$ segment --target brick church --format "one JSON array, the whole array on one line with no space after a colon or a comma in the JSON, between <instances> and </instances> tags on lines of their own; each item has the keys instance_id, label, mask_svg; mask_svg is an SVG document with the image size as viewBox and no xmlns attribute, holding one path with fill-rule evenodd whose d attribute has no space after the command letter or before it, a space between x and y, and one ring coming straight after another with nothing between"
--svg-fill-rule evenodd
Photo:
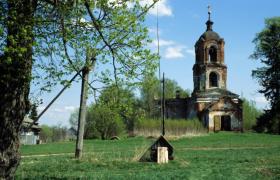
<instances>
[{"instance_id":1,"label":"brick church","mask_svg":"<svg viewBox=\"0 0 280 180\"><path fill-rule=\"evenodd\" d=\"M238 95L227 90L227 67L224 60L224 46L225 44L224 39L219 36L220 35L213 30L213 23L210 16L212 14L208 11L209 17L206 23L206 31L200 36L195 45L195 63L193 67L193 75L194 89L190 98L180 98L178 91L176 94L176 98L166 100L166 111L165 113L167 118L186 118L190 119L195 117L199 118L209 131L213 131L226 130L224 131L238 130L242 130L242 101Z\"/></svg>"}]
</instances>

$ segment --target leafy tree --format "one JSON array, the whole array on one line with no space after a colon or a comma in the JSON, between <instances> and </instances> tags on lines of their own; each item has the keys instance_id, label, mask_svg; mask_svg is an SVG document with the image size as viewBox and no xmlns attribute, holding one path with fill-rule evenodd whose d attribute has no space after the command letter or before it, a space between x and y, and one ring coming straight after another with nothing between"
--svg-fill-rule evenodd
<instances>
[{"instance_id":1,"label":"leafy tree","mask_svg":"<svg viewBox=\"0 0 280 180\"><path fill-rule=\"evenodd\" d=\"M119 85L118 87L112 85L102 90L100 95L96 103L90 105L87 109L87 114L85 130L84 138L93 138L100 137L100 133L96 130L97 122L93 116L95 110L94 108L98 106L109 108L114 114L118 114L118 117L120 117L128 132L132 132L134 128L135 123L140 117L144 115L144 111L140 106L140 102L135 96L133 92L132 88L127 87L125 88ZM69 121L72 129L77 129L78 114L78 110L75 110L71 115Z\"/></svg>"},{"instance_id":2,"label":"leafy tree","mask_svg":"<svg viewBox=\"0 0 280 180\"><path fill-rule=\"evenodd\" d=\"M256 124L257 119L262 113L256 106L255 102L253 101L248 101L248 100L244 98L243 101L243 128L246 130L251 130Z\"/></svg>"},{"instance_id":3,"label":"leafy tree","mask_svg":"<svg viewBox=\"0 0 280 180\"><path fill-rule=\"evenodd\" d=\"M160 116L160 110L156 105L155 100L159 100L161 97L160 83L158 79L153 75L148 75L150 76L146 76L143 81L140 88L141 98L140 96L142 103L142 107L145 111L145 116L151 117L155 118Z\"/></svg>"},{"instance_id":4,"label":"leafy tree","mask_svg":"<svg viewBox=\"0 0 280 180\"><path fill-rule=\"evenodd\" d=\"M67 128L60 125L53 126L43 125L41 127L40 138L42 141L46 143L51 142L65 141L67 138Z\"/></svg>"},{"instance_id":5,"label":"leafy tree","mask_svg":"<svg viewBox=\"0 0 280 180\"><path fill-rule=\"evenodd\" d=\"M101 139L108 139L114 136L117 136L121 134L124 130L124 124L119 114L115 111L111 109L107 106L103 105L93 105L89 110L88 117L94 126Z\"/></svg>"},{"instance_id":6,"label":"leafy tree","mask_svg":"<svg viewBox=\"0 0 280 180\"><path fill-rule=\"evenodd\" d=\"M55 126L53 126L51 127L52 133L52 142L54 142L65 141L67 138L67 128L62 126L59 124Z\"/></svg>"},{"instance_id":7,"label":"leafy tree","mask_svg":"<svg viewBox=\"0 0 280 180\"><path fill-rule=\"evenodd\" d=\"M85 125L84 134L84 138L86 139L90 139L95 138L99 136L96 132L95 123L92 118L92 117L89 116L90 112L90 107L95 105L89 105L91 106L87 107L87 113ZM77 133L78 123L79 109L75 109L74 112L72 112L70 116L69 121L71 128L70 128L76 135Z\"/></svg>"},{"instance_id":8,"label":"leafy tree","mask_svg":"<svg viewBox=\"0 0 280 180\"><path fill-rule=\"evenodd\" d=\"M78 123L79 109L75 109L74 112L72 112L69 119L69 123L71 127L71 128L75 133L76 135L78 127Z\"/></svg>"},{"instance_id":9,"label":"leafy tree","mask_svg":"<svg viewBox=\"0 0 280 180\"><path fill-rule=\"evenodd\" d=\"M144 114L139 102L135 96L135 95L132 88L120 86L116 87L117 86L110 86L102 91L102 92L97 103L97 104L101 104L106 106L107 107L108 107L113 111L117 112L121 117L126 126L126 128L129 132L133 131L134 125L138 118Z\"/></svg>"},{"instance_id":10,"label":"leafy tree","mask_svg":"<svg viewBox=\"0 0 280 180\"><path fill-rule=\"evenodd\" d=\"M37 120L38 116L38 112L37 109L38 105L37 104L33 104L32 103L31 108L29 115L29 119L30 118L33 120Z\"/></svg>"},{"instance_id":11,"label":"leafy tree","mask_svg":"<svg viewBox=\"0 0 280 180\"><path fill-rule=\"evenodd\" d=\"M7 1L1 1L0 6L0 87L1 91L0 108L0 167L0 179L11 179L14 175L19 162L20 156L18 151L19 143L19 133L24 117L28 112L30 107L28 98L29 92L30 77L32 64L32 55L33 35L34 18L33 20L34 9L36 6L35 1L27 0L18 1L14 0Z\"/></svg>"},{"instance_id":12,"label":"leafy tree","mask_svg":"<svg viewBox=\"0 0 280 180\"><path fill-rule=\"evenodd\" d=\"M52 128L47 125L41 125L40 128L41 126L41 130L39 136L40 136L40 140L42 140L42 142L47 143L52 141L53 133Z\"/></svg>"},{"instance_id":13,"label":"leafy tree","mask_svg":"<svg viewBox=\"0 0 280 180\"><path fill-rule=\"evenodd\" d=\"M144 110L145 108L146 116L153 118L159 117L160 115L160 110L156 105L156 101L160 100L162 92L162 87L159 80L154 75L150 75L145 77L140 88L141 98L143 105ZM165 97L166 99L175 98L176 95L176 91L180 91L180 97L183 98L189 97L189 91L184 89L178 85L178 83L174 80L170 80L172 79L165 78Z\"/></svg>"},{"instance_id":14,"label":"leafy tree","mask_svg":"<svg viewBox=\"0 0 280 180\"><path fill-rule=\"evenodd\" d=\"M270 103L270 109L265 110L264 114L258 119L256 129L259 131L266 131L272 133L276 133L280 134L280 17L270 18L265 20L265 28L261 32L257 34L253 42L254 42L256 46L252 58L256 59L261 61L265 66L258 68L252 72L252 76L257 79L262 88L259 92L264 94L266 98Z\"/></svg>"},{"instance_id":15,"label":"leafy tree","mask_svg":"<svg viewBox=\"0 0 280 180\"><path fill-rule=\"evenodd\" d=\"M106 0L92 1L23 0L5 0L0 2L0 86L2 97L0 101L0 179L8 179L13 177L20 160L20 156L18 151L19 143L18 133L22 124L23 118L30 111L29 95L31 78L37 79L36 84L41 86L43 90L48 90L60 81L63 84L67 84L67 78L70 73L78 71L85 66L85 59L87 50L90 50L93 58L97 59L95 73L92 81L101 84L108 84L114 80L117 85L120 81L134 80L149 71L152 71L156 66L155 60L156 56L146 49L146 45L149 41L147 28L143 25L144 17L148 10L155 2L149 6L141 6L139 1L132 1L132 6L128 6L127 1L110 1ZM106 67L111 64L111 68Z\"/></svg>"}]
</instances>

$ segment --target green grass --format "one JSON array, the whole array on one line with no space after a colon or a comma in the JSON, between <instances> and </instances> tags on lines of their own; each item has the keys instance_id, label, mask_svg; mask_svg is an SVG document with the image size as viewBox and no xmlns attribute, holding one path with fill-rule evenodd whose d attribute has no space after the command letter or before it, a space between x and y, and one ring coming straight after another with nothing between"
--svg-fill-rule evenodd
<instances>
[{"instance_id":1,"label":"green grass","mask_svg":"<svg viewBox=\"0 0 280 180\"><path fill-rule=\"evenodd\" d=\"M187 138L170 140L175 150L174 154L175 159L167 164L161 165L154 163L144 163L136 161L153 140L139 137L135 138L130 138L117 141L107 141L95 140L85 141L84 148L85 153L81 161L73 158L73 154L65 154L53 156L35 156L42 154L73 153L75 146L75 142L57 143L47 144L35 146L22 146L21 150L23 157L17 172L17 179L53 179L57 178L62 179L280 179L280 136L272 135L248 133L229 133L222 132L214 134L209 134L205 136Z\"/></svg>"}]
</instances>

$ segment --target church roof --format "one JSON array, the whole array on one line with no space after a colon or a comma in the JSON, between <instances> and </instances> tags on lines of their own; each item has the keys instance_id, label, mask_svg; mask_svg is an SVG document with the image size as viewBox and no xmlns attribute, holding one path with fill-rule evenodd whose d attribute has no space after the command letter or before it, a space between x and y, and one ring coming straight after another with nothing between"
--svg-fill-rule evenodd
<instances>
[{"instance_id":1,"label":"church roof","mask_svg":"<svg viewBox=\"0 0 280 180\"><path fill-rule=\"evenodd\" d=\"M214 32L212 27L214 23L215 22L211 21L210 15L211 13L210 11L208 12L209 16L208 21L206 23L206 32L203 33L200 37L198 41L198 42L201 41L215 40L218 41L221 39L219 35L215 31Z\"/></svg>"},{"instance_id":2,"label":"church roof","mask_svg":"<svg viewBox=\"0 0 280 180\"><path fill-rule=\"evenodd\" d=\"M215 97L222 97L226 96L232 98L237 98L240 96L232 92L225 89L217 88L213 88L215 89L208 89L204 91L199 91L195 92L194 96L202 98Z\"/></svg>"},{"instance_id":3,"label":"church roof","mask_svg":"<svg viewBox=\"0 0 280 180\"><path fill-rule=\"evenodd\" d=\"M223 96L225 97L221 97L218 101L214 101L210 103L205 107L203 111L207 111L211 110L209 111L216 110L233 110L240 109L240 105L235 103L236 102L233 102L231 98L227 96ZM224 105L225 104L226 105L220 106L218 105L222 100Z\"/></svg>"},{"instance_id":4,"label":"church roof","mask_svg":"<svg viewBox=\"0 0 280 180\"><path fill-rule=\"evenodd\" d=\"M199 40L205 40L203 41L212 40L217 40L217 41L221 39L219 35L215 31L209 30L205 32L200 36Z\"/></svg>"}]
</instances>

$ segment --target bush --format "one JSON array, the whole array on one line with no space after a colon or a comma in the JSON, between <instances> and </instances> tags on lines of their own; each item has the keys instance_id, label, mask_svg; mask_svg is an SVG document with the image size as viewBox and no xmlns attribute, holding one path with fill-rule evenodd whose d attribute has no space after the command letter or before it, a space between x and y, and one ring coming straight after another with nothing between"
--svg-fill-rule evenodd
<instances>
[{"instance_id":1,"label":"bush","mask_svg":"<svg viewBox=\"0 0 280 180\"><path fill-rule=\"evenodd\" d=\"M94 129L92 129L93 136L98 137L102 139L109 139L114 136L118 136L122 133L124 132L125 126L122 120L122 119L118 113L112 109L108 108L107 106L101 105L97 105L95 106L91 106L88 113L88 121L86 122L91 122Z\"/></svg>"},{"instance_id":2,"label":"bush","mask_svg":"<svg viewBox=\"0 0 280 180\"><path fill-rule=\"evenodd\" d=\"M188 119L190 120L182 119L175 120L173 119L169 119L165 120L165 134L169 136L180 136L198 134L204 133L207 131L206 130L201 122L197 119ZM134 131L136 135L151 136L157 136L161 134L162 128L162 120L158 119L140 119L136 124L135 130Z\"/></svg>"},{"instance_id":3,"label":"bush","mask_svg":"<svg viewBox=\"0 0 280 180\"><path fill-rule=\"evenodd\" d=\"M52 128L46 125L42 125L41 128L40 135L39 133L40 139L41 141L45 143L51 142L52 140L53 133Z\"/></svg>"},{"instance_id":4,"label":"bush","mask_svg":"<svg viewBox=\"0 0 280 180\"><path fill-rule=\"evenodd\" d=\"M261 111L257 109L255 102L246 100L247 99L243 99L243 126L244 130L251 130L256 124L257 119L262 113Z\"/></svg>"}]
</instances>

